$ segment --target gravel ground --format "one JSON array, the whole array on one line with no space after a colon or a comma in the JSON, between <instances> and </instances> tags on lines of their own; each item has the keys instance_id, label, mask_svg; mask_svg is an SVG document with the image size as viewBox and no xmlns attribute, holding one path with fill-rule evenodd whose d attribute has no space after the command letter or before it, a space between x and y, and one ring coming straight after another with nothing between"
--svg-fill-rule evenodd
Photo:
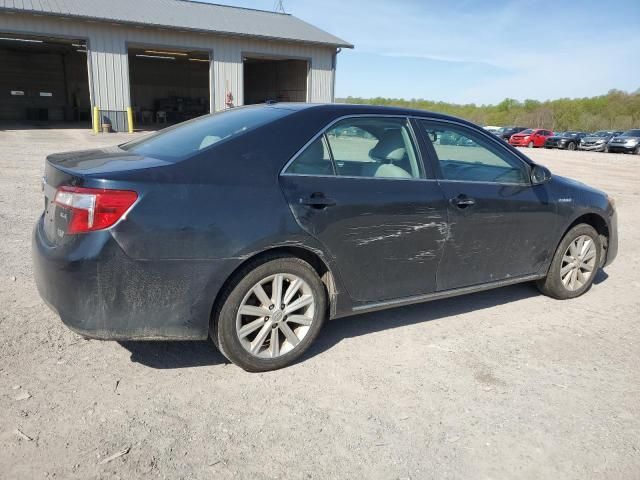
<instances>
[{"instance_id":1,"label":"gravel ground","mask_svg":"<svg viewBox=\"0 0 640 480\"><path fill-rule=\"evenodd\" d=\"M0 479L43 478L254 478L576 478L639 479L640 473L640 224L637 210L640 199L640 156L536 150L526 152L552 169L608 191L618 201L621 247L617 261L599 276L591 292L578 299L561 303L542 296L528 284L330 322L304 361L290 368L265 374L249 374L226 362L208 342L121 343L84 340L67 329L39 298L32 279L29 235L43 205L39 184L46 153L122 142L128 135L96 136L85 130L0 131L0 219L4 239L0 244Z\"/></svg>"}]
</instances>

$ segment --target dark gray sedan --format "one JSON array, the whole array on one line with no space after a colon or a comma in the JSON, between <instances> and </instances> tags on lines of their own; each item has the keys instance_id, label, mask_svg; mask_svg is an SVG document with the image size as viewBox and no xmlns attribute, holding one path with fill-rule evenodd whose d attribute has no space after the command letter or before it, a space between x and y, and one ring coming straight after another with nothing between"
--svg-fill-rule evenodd
<instances>
[{"instance_id":1,"label":"dark gray sedan","mask_svg":"<svg viewBox=\"0 0 640 480\"><path fill-rule=\"evenodd\" d=\"M421 111L354 105L275 104L234 109L190 121L126 144L110 148L51 155L46 160L44 180L44 212L32 233L36 282L41 295L71 329L86 337L116 340L147 339L211 339L228 359L252 372L285 367L298 359L316 338L327 319L459 295L534 280L543 293L559 299L574 298L589 290L598 269L612 262L618 253L615 204L605 193L552 173L482 128L453 117ZM450 137L466 140L451 144Z\"/></svg>"}]
</instances>

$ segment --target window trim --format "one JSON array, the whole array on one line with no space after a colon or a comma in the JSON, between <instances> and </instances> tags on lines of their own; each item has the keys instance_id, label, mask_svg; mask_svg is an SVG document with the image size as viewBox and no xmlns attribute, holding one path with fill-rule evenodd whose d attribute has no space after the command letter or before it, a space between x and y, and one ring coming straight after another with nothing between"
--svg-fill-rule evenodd
<instances>
[{"instance_id":1,"label":"window trim","mask_svg":"<svg viewBox=\"0 0 640 480\"><path fill-rule=\"evenodd\" d=\"M438 119L431 117L415 117L418 123L421 121L453 125L453 126L469 130L473 133L476 133L493 145L504 151L507 155L521 165L525 174L527 181L523 183L482 181L478 180L461 180L445 179L442 174L439 157L430 139L426 137L426 133L420 128L418 128L424 146L428 153L429 159L433 168L438 182L443 183L466 183L492 185L507 186L532 187L531 178L531 165L508 149L506 145L494 138L481 132L477 132L472 128L462 123L445 119Z\"/></svg>"},{"instance_id":2,"label":"window trim","mask_svg":"<svg viewBox=\"0 0 640 480\"><path fill-rule=\"evenodd\" d=\"M435 178L429 178L429 171L426 167L425 155L423 154L419 137L415 129L410 115L386 114L349 114L335 118L324 127L317 133L294 154L286 163L280 171L279 176L296 176L326 178L343 178L348 179L406 181L428 181L433 182L438 180ZM421 177L417 178L374 177L358 176L347 176L338 174L333 155L332 149L326 134L334 125L342 121L351 118L397 118L406 120L407 127L412 140ZM316 141L320 137L324 137L329 148L329 152L334 170L334 175L300 174L286 171L289 167L312 143Z\"/></svg>"}]
</instances>

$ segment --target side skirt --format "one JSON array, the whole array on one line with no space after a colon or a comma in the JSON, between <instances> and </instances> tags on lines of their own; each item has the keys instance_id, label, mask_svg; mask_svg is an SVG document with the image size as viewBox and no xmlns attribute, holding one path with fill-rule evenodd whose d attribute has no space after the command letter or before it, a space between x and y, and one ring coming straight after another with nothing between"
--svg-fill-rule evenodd
<instances>
[{"instance_id":1,"label":"side skirt","mask_svg":"<svg viewBox=\"0 0 640 480\"><path fill-rule=\"evenodd\" d=\"M532 275L522 276L483 284L436 292L421 295L390 300L381 302L369 303L360 305L353 307L351 312L341 315L337 318L363 313L410 305L425 302L468 294L535 280L546 277L544 274L534 274Z\"/></svg>"}]
</instances>

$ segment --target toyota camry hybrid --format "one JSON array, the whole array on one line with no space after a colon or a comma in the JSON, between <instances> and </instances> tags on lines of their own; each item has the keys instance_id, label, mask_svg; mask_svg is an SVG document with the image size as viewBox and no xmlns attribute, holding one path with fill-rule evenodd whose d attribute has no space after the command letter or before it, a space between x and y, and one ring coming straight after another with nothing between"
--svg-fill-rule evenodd
<instances>
[{"instance_id":1,"label":"toyota camry hybrid","mask_svg":"<svg viewBox=\"0 0 640 480\"><path fill-rule=\"evenodd\" d=\"M317 337L325 320L479 291L534 280L543 293L559 300L577 297L589 289L598 270L613 261L617 253L617 228L614 201L604 193L573 180L555 175L482 128L457 118L422 111L355 105L274 104L238 108L199 118L115 147L47 156L43 181L45 211L35 226L32 247L38 291L68 327L86 337L110 340L161 339L211 339L227 358L248 371L266 371L296 362ZM467 141L449 143L453 136Z\"/></svg>"}]
</instances>

